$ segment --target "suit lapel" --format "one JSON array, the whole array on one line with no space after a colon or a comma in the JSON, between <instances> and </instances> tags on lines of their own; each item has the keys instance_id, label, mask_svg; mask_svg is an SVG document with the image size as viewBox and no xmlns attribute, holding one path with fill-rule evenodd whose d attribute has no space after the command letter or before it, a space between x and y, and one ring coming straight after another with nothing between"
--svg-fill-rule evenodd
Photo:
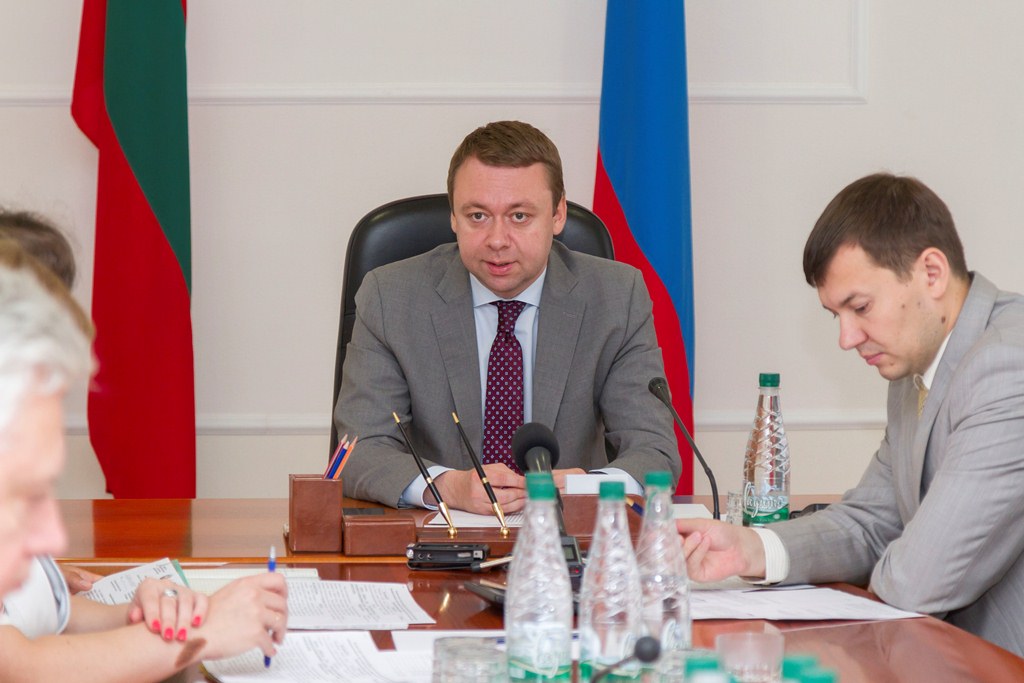
<instances>
[{"instance_id":1,"label":"suit lapel","mask_svg":"<svg viewBox=\"0 0 1024 683\"><path fill-rule=\"evenodd\" d=\"M482 403L473 306L468 274L462 263L457 250L453 250L453 256L436 289L443 302L431 314L434 329L458 416L468 437L478 450L482 441L483 430L481 412Z\"/></svg>"},{"instance_id":2,"label":"suit lapel","mask_svg":"<svg viewBox=\"0 0 1024 683\"><path fill-rule=\"evenodd\" d=\"M575 292L577 278L567 267L557 250L553 249L550 256L540 305L533 376L533 396L532 419L553 428L562 399L585 312L586 304Z\"/></svg>"},{"instance_id":3,"label":"suit lapel","mask_svg":"<svg viewBox=\"0 0 1024 683\"><path fill-rule=\"evenodd\" d=\"M972 277L972 283L947 344L929 391L929 396L919 420L914 437L911 462L912 468L910 482L917 482L912 499L918 501L927 490L929 482L924 481L925 471L925 459L928 452L928 443L937 417L945 404L952 378L963 357L974 345L984 332L990 318L998 292L995 286L981 275L974 273ZM932 461L929 465L929 472L935 472L940 464Z\"/></svg>"}]
</instances>

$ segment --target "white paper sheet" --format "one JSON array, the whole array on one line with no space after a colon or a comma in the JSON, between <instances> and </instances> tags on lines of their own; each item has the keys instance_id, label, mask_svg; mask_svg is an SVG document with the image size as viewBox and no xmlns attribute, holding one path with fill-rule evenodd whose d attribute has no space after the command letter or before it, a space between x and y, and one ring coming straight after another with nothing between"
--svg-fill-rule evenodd
<instances>
[{"instance_id":1,"label":"white paper sheet","mask_svg":"<svg viewBox=\"0 0 1024 683\"><path fill-rule=\"evenodd\" d=\"M344 681L351 683L429 683L431 679L431 653L414 653L391 651L381 652L377 650L370 635L365 632L318 632L314 633L290 633L280 647L269 668L264 667L262 651L253 650L231 659L204 663L204 667L209 674L222 683L274 682L321 683Z\"/></svg>"},{"instance_id":2,"label":"white paper sheet","mask_svg":"<svg viewBox=\"0 0 1024 683\"><path fill-rule=\"evenodd\" d=\"M266 567L249 567L245 568L231 567L222 568L189 568L183 569L183 573L190 588L197 592L210 595L234 580L267 572ZM289 584L297 580L318 580L319 576L316 568L298 568L277 566L276 571L284 576Z\"/></svg>"},{"instance_id":3,"label":"white paper sheet","mask_svg":"<svg viewBox=\"0 0 1024 683\"><path fill-rule=\"evenodd\" d=\"M399 630L408 628L408 624L432 624L436 621L420 607L413 597L406 584L344 581L297 581L289 584L289 630L324 630L328 629L375 630Z\"/></svg>"},{"instance_id":4,"label":"white paper sheet","mask_svg":"<svg viewBox=\"0 0 1024 683\"><path fill-rule=\"evenodd\" d=\"M779 589L767 589L752 587L742 590L691 590L691 614L693 619L835 620L888 620L920 617L920 614L899 610L886 604L829 588Z\"/></svg>"},{"instance_id":5,"label":"white paper sheet","mask_svg":"<svg viewBox=\"0 0 1024 683\"><path fill-rule=\"evenodd\" d=\"M500 522L493 514L487 515L476 514L460 510L450 510L452 522L456 528L500 528ZM505 514L506 523L509 528L518 528L522 526L524 520L523 513ZM448 526L441 513L437 513L427 521L427 526L442 527Z\"/></svg>"},{"instance_id":6,"label":"white paper sheet","mask_svg":"<svg viewBox=\"0 0 1024 683\"><path fill-rule=\"evenodd\" d=\"M186 585L174 563L167 558L109 575L95 582L92 589L82 594L86 598L105 604L122 604L131 602L139 584L146 578L161 579L166 579L180 585Z\"/></svg>"}]
</instances>

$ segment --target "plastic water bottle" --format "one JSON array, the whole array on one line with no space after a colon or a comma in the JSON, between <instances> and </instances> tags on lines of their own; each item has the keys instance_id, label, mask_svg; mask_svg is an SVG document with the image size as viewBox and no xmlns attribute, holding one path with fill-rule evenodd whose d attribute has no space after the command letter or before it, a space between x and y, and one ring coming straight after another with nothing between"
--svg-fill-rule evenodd
<instances>
[{"instance_id":1,"label":"plastic water bottle","mask_svg":"<svg viewBox=\"0 0 1024 683\"><path fill-rule=\"evenodd\" d=\"M643 522L636 551L643 598L643 618L647 634L659 640L661 647L661 656L654 668L661 673L674 662L682 661L691 643L691 625L689 588L681 537L675 526L672 513L671 475L666 471L649 472L645 479L646 499Z\"/></svg>"},{"instance_id":2,"label":"plastic water bottle","mask_svg":"<svg viewBox=\"0 0 1024 683\"><path fill-rule=\"evenodd\" d=\"M789 518L790 472L790 457L788 443L783 424L779 395L779 374L761 373L759 377L760 391L754 420L746 450L744 466L743 521L744 526L762 526L768 523L784 520Z\"/></svg>"},{"instance_id":3,"label":"plastic water bottle","mask_svg":"<svg viewBox=\"0 0 1024 683\"><path fill-rule=\"evenodd\" d=\"M620 481L608 481L600 484L596 525L582 584L579 613L580 649L580 674L582 680L589 681L597 672L633 654L636 640L644 635L642 615L642 595L638 568L631 541L625 506L624 484ZM615 669L604 681L638 680L641 672L639 663L634 661Z\"/></svg>"},{"instance_id":4,"label":"plastic water bottle","mask_svg":"<svg viewBox=\"0 0 1024 683\"><path fill-rule=\"evenodd\" d=\"M518 534L509 571L505 610L509 680L514 681L570 681L572 674L572 641L573 609L571 587L566 561L561 545L555 510L555 486L550 473L531 472L526 474L527 496L524 524Z\"/></svg>"}]
</instances>

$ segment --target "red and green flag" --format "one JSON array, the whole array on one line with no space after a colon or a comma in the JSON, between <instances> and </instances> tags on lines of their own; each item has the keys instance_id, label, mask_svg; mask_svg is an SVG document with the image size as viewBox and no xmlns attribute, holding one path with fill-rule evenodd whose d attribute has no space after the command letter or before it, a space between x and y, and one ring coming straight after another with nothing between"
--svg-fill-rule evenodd
<instances>
[{"instance_id":1,"label":"red and green flag","mask_svg":"<svg viewBox=\"0 0 1024 683\"><path fill-rule=\"evenodd\" d=\"M95 350L99 368L90 389L88 410L90 438L113 496L127 498L191 498L195 496L195 415L193 354L190 309L191 251L184 0L85 0L71 113L78 125L99 151L92 315L96 326Z\"/></svg>"}]
</instances>

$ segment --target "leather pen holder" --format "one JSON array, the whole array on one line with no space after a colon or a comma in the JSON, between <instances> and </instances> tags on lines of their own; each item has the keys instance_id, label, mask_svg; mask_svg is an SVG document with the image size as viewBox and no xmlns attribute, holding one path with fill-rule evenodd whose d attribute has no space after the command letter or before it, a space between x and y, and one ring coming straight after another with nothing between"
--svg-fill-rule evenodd
<instances>
[{"instance_id":1,"label":"leather pen holder","mask_svg":"<svg viewBox=\"0 0 1024 683\"><path fill-rule=\"evenodd\" d=\"M324 480L320 474L289 474L289 527L288 544L292 552L305 551L340 552L342 545L342 533L341 512L343 497L341 480Z\"/></svg>"}]
</instances>

